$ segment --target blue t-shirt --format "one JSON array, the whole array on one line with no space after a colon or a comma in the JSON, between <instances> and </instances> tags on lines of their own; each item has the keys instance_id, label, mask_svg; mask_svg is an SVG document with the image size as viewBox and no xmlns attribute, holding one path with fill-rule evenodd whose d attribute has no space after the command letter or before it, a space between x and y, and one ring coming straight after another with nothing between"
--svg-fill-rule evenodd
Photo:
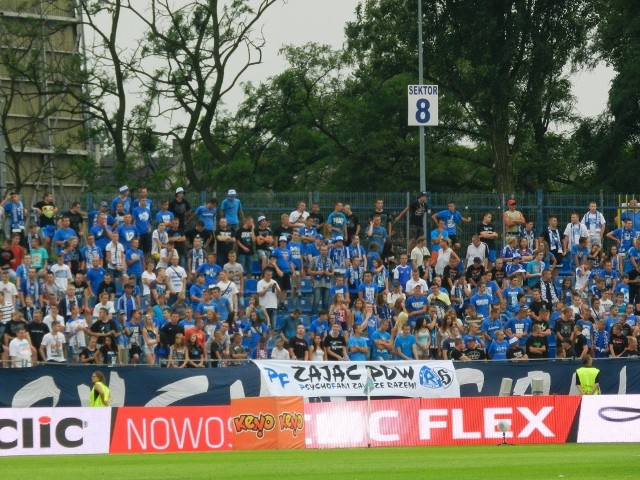
<instances>
[{"instance_id":1,"label":"blue t-shirt","mask_svg":"<svg viewBox=\"0 0 640 480\"><path fill-rule=\"evenodd\" d=\"M483 295L476 294L471 297L470 304L474 306L478 314L481 314L485 318L489 318L490 306L492 303L492 297L485 292Z\"/></svg>"},{"instance_id":2,"label":"blue t-shirt","mask_svg":"<svg viewBox=\"0 0 640 480\"><path fill-rule=\"evenodd\" d=\"M151 211L147 206L143 208L138 206L133 209L132 214L135 226L137 230L138 235L149 233L150 229Z\"/></svg>"},{"instance_id":3,"label":"blue t-shirt","mask_svg":"<svg viewBox=\"0 0 640 480\"><path fill-rule=\"evenodd\" d=\"M69 228L60 228L56 230L53 239L53 243L60 241L66 241L72 237L77 237L77 233L73 229ZM60 254L64 246L56 246L56 253Z\"/></svg>"},{"instance_id":4,"label":"blue t-shirt","mask_svg":"<svg viewBox=\"0 0 640 480\"><path fill-rule=\"evenodd\" d=\"M509 348L509 344L505 339L501 342L493 341L490 346L488 352L492 359L493 360L506 360L506 354Z\"/></svg>"},{"instance_id":5,"label":"blue t-shirt","mask_svg":"<svg viewBox=\"0 0 640 480\"><path fill-rule=\"evenodd\" d=\"M212 232L215 230L217 212L217 208L209 208L205 205L199 207L195 210L195 214L199 220L203 222L205 230Z\"/></svg>"},{"instance_id":6,"label":"blue t-shirt","mask_svg":"<svg viewBox=\"0 0 640 480\"><path fill-rule=\"evenodd\" d=\"M366 354L361 352L352 352L349 350L353 347L367 347L367 340L363 337L358 337L352 336L349 338L348 345L349 352L348 354L351 361L366 361Z\"/></svg>"},{"instance_id":7,"label":"blue t-shirt","mask_svg":"<svg viewBox=\"0 0 640 480\"><path fill-rule=\"evenodd\" d=\"M162 222L163 222L168 225L174 218L174 213L168 210L166 211L158 211L155 216L155 218L156 224Z\"/></svg>"},{"instance_id":8,"label":"blue t-shirt","mask_svg":"<svg viewBox=\"0 0 640 480\"><path fill-rule=\"evenodd\" d=\"M378 292L378 288L376 284L372 282L371 284L367 284L363 282L359 285L358 290L359 292L363 292L363 298L366 302L374 304L376 296Z\"/></svg>"},{"instance_id":9,"label":"blue t-shirt","mask_svg":"<svg viewBox=\"0 0 640 480\"><path fill-rule=\"evenodd\" d=\"M326 223L333 228L338 228L340 231L331 230L331 235L333 239L337 236L343 236L346 232L346 228L347 220L345 215L341 212L337 212L333 211L328 217Z\"/></svg>"},{"instance_id":10,"label":"blue t-shirt","mask_svg":"<svg viewBox=\"0 0 640 480\"><path fill-rule=\"evenodd\" d=\"M222 269L219 265L215 264L212 265L208 263L204 264L197 268L197 273L201 273L205 275L205 285L209 286L210 285L215 285L218 281L218 274Z\"/></svg>"},{"instance_id":11,"label":"blue t-shirt","mask_svg":"<svg viewBox=\"0 0 640 480\"><path fill-rule=\"evenodd\" d=\"M380 359L385 360L389 360L391 357L391 353L388 349L380 350L376 347L374 341L372 348L372 352L371 359L374 360ZM387 331L382 332L379 330L375 330L370 337L372 341L381 340L390 341L390 333Z\"/></svg>"},{"instance_id":12,"label":"blue t-shirt","mask_svg":"<svg viewBox=\"0 0 640 480\"><path fill-rule=\"evenodd\" d=\"M372 228L372 234L368 238L371 243L376 243L378 247L378 252L383 252L384 244L385 241L388 236L387 231L383 226L375 227ZM368 228L367 233L368 235Z\"/></svg>"},{"instance_id":13,"label":"blue t-shirt","mask_svg":"<svg viewBox=\"0 0 640 480\"><path fill-rule=\"evenodd\" d=\"M451 212L447 209L441 211L436 214L436 218L439 220L444 220L446 230L450 236L457 236L457 224L462 221L462 215L457 211Z\"/></svg>"},{"instance_id":14,"label":"blue t-shirt","mask_svg":"<svg viewBox=\"0 0 640 480\"><path fill-rule=\"evenodd\" d=\"M123 201L119 196L116 196L112 201L109 208L111 212L115 212L116 210L116 204L118 203L122 203L124 208L123 208L125 213L129 213L131 210L131 201L130 197L126 197Z\"/></svg>"},{"instance_id":15,"label":"blue t-shirt","mask_svg":"<svg viewBox=\"0 0 640 480\"><path fill-rule=\"evenodd\" d=\"M395 348L399 348L402 353L410 359L413 359L413 346L417 343L416 339L413 335L409 335L406 337L399 335L395 337L394 346ZM404 360L404 358L398 355L394 355L396 360Z\"/></svg>"},{"instance_id":16,"label":"blue t-shirt","mask_svg":"<svg viewBox=\"0 0 640 480\"><path fill-rule=\"evenodd\" d=\"M613 231L613 235L621 241L618 247L618 252L625 253L629 251L633 246L634 240L637 236L637 232L633 229L627 230L624 228L619 228Z\"/></svg>"},{"instance_id":17,"label":"blue t-shirt","mask_svg":"<svg viewBox=\"0 0 640 480\"><path fill-rule=\"evenodd\" d=\"M128 226L124 224L118 227L117 232L119 235L119 241L125 248L125 250L131 248L130 242L134 238L138 237L138 231L135 225L128 225Z\"/></svg>"},{"instance_id":18,"label":"blue t-shirt","mask_svg":"<svg viewBox=\"0 0 640 480\"><path fill-rule=\"evenodd\" d=\"M130 248L126 250L125 259L127 262L131 260L137 260L133 263L127 265L127 273L135 275L138 277L142 276L143 270L144 255L141 249L134 250Z\"/></svg>"},{"instance_id":19,"label":"blue t-shirt","mask_svg":"<svg viewBox=\"0 0 640 480\"><path fill-rule=\"evenodd\" d=\"M291 253L288 248L279 248L274 249L270 256L276 259L276 264L281 271L288 274L292 273L290 264L291 260Z\"/></svg>"},{"instance_id":20,"label":"blue t-shirt","mask_svg":"<svg viewBox=\"0 0 640 480\"><path fill-rule=\"evenodd\" d=\"M223 212L224 216L228 221L228 225L233 226L237 226L239 223L239 214L242 210L241 201L237 198L226 198L222 203L220 208Z\"/></svg>"}]
</instances>

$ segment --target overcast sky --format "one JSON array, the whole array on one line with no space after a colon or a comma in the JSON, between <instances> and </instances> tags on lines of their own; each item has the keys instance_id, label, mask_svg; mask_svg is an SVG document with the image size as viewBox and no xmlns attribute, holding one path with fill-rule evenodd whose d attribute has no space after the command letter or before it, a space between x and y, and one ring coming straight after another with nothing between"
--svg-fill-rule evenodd
<instances>
[{"instance_id":1,"label":"overcast sky","mask_svg":"<svg viewBox=\"0 0 640 480\"><path fill-rule=\"evenodd\" d=\"M277 2L266 16L264 31L267 42L265 53L265 64L252 71L247 78L255 81L283 70L286 63L276 54L282 45L290 44L301 45L312 41L329 44L339 47L344 43L344 26L346 22L355 18L354 12L359 0L290 0L285 4ZM584 72L576 76L573 88L573 93L577 100L576 109L585 116L594 116L600 114L605 108L613 72L603 65L591 72Z\"/></svg>"}]
</instances>

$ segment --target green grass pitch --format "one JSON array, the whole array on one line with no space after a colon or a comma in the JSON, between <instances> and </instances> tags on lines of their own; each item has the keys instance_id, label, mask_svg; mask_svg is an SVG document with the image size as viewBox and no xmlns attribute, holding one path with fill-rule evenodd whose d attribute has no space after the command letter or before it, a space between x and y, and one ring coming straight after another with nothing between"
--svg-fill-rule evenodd
<instances>
[{"instance_id":1,"label":"green grass pitch","mask_svg":"<svg viewBox=\"0 0 640 480\"><path fill-rule=\"evenodd\" d=\"M567 444L557 445L472 446L353 449L329 450L270 451L157 454L24 457L0 458L0 477L4 480L42 479L46 480L69 479L133 479L137 480L190 479L272 479L276 480L316 478L353 480L432 479L478 480L593 479L639 479L640 454L636 444L594 444L588 445Z\"/></svg>"}]
</instances>

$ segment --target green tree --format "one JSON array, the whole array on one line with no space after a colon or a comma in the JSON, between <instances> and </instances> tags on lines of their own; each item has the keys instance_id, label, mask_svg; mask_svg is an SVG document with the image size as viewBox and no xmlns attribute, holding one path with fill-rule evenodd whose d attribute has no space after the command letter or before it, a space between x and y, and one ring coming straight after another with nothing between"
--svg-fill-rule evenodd
<instances>
[{"instance_id":1,"label":"green tree","mask_svg":"<svg viewBox=\"0 0 640 480\"><path fill-rule=\"evenodd\" d=\"M568 76L574 66L583 63L588 35L595 23L592 2L585 0L440 0L423 2L425 81L440 85L442 95L450 100L465 117L455 125L444 123L443 128L457 129L465 137L477 145L484 145L491 153L491 167L496 190L509 192L520 186L530 190L538 186L526 180L531 166L523 156L523 149L526 144L529 151L537 150L536 158L547 158L552 151L549 144L549 128L553 123L570 121L571 101ZM367 0L358 6L356 20L346 28L350 51L358 61L355 74L371 81L383 82L403 71L411 75L412 83L416 83L417 36L416 5L415 0ZM518 171L519 164L527 167Z\"/></svg>"}]
</instances>

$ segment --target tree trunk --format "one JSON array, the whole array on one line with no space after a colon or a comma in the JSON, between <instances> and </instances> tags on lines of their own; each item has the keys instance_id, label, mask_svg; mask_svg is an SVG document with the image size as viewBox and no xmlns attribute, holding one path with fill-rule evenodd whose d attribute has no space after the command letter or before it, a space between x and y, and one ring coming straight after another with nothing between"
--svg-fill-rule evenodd
<instances>
[{"instance_id":1,"label":"tree trunk","mask_svg":"<svg viewBox=\"0 0 640 480\"><path fill-rule=\"evenodd\" d=\"M509 193L514 192L515 188L514 172L513 163L513 159L508 140L508 136L505 130L496 125L491 125L492 151L494 162L494 175L496 191L500 192Z\"/></svg>"}]
</instances>

